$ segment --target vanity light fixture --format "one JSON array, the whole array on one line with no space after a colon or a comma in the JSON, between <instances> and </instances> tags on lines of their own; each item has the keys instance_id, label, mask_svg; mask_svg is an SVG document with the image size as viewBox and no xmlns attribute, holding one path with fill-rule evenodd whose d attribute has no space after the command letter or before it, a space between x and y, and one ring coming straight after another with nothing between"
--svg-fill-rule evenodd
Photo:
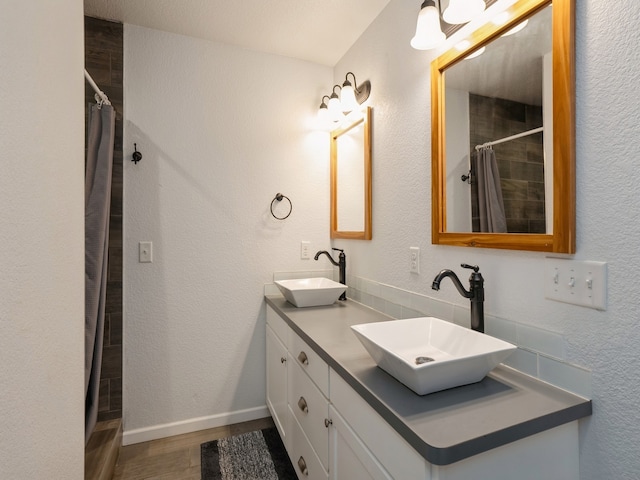
<instances>
[{"instance_id":1,"label":"vanity light fixture","mask_svg":"<svg viewBox=\"0 0 640 480\"><path fill-rule=\"evenodd\" d=\"M322 124L326 124L330 122L339 122L346 118L349 113L359 111L359 107L370 97L371 85L369 80L364 81L362 84L358 85L354 72L348 72L342 85L337 84L333 87L331 95L324 95L317 113L318 119ZM349 79L350 75L353 79L353 84ZM336 92L336 88L339 89L340 95Z\"/></svg>"},{"instance_id":2,"label":"vanity light fixture","mask_svg":"<svg viewBox=\"0 0 640 480\"><path fill-rule=\"evenodd\" d=\"M440 24L440 15L434 0L425 0L422 4L418 17L415 34L410 43L414 49L423 50L433 49L443 42L446 38L445 34L442 32Z\"/></svg>"},{"instance_id":3,"label":"vanity light fixture","mask_svg":"<svg viewBox=\"0 0 640 480\"><path fill-rule=\"evenodd\" d=\"M345 80L343 83L341 90L341 103L343 112L350 112L355 110L369 98L371 87L370 80L365 80L359 87L354 73L348 72L345 76ZM349 75L353 76L353 85L349 80Z\"/></svg>"},{"instance_id":4,"label":"vanity light fixture","mask_svg":"<svg viewBox=\"0 0 640 480\"><path fill-rule=\"evenodd\" d=\"M430 50L438 47L446 40L447 36L452 33L452 29L455 30L452 26L466 23L472 20L485 11L487 4L492 4L497 0L470 0L437 0L424 0L421 6L417 21L416 32L410 43L413 48L420 50ZM446 34L443 31L441 21L444 22Z\"/></svg>"}]
</instances>

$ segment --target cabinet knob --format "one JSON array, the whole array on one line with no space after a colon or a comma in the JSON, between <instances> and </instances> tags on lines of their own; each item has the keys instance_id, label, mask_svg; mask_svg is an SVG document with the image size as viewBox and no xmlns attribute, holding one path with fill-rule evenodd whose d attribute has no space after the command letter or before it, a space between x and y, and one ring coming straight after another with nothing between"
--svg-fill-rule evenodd
<instances>
[{"instance_id":1,"label":"cabinet knob","mask_svg":"<svg viewBox=\"0 0 640 480\"><path fill-rule=\"evenodd\" d=\"M325 418L324 420L324 424L326 428L329 428L333 423L331 419Z\"/></svg>"},{"instance_id":2,"label":"cabinet knob","mask_svg":"<svg viewBox=\"0 0 640 480\"><path fill-rule=\"evenodd\" d=\"M303 457L301 456L298 461L297 463L299 468L303 475L308 476L308 469L306 465L306 463Z\"/></svg>"},{"instance_id":3,"label":"cabinet knob","mask_svg":"<svg viewBox=\"0 0 640 480\"><path fill-rule=\"evenodd\" d=\"M305 352L303 351L301 351L298 356L298 359L302 364L307 365L309 364L308 358Z\"/></svg>"},{"instance_id":4,"label":"cabinet knob","mask_svg":"<svg viewBox=\"0 0 640 480\"><path fill-rule=\"evenodd\" d=\"M280 360L282 364L286 363L286 359L285 357L281 357L281 358Z\"/></svg>"},{"instance_id":5,"label":"cabinet knob","mask_svg":"<svg viewBox=\"0 0 640 480\"><path fill-rule=\"evenodd\" d=\"M301 396L299 400L298 401L298 406L302 412L303 411L306 415L308 412L308 406L306 401L304 397Z\"/></svg>"}]
</instances>

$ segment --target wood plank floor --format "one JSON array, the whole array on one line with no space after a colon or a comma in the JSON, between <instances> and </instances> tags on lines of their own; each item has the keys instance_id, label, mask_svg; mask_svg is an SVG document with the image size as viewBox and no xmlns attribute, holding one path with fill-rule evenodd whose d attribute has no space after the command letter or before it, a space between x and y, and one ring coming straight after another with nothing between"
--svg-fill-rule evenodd
<instances>
[{"instance_id":1,"label":"wood plank floor","mask_svg":"<svg viewBox=\"0 0 640 480\"><path fill-rule=\"evenodd\" d=\"M263 419L210 429L177 436L122 447L112 480L200 480L200 445L205 442L274 426L271 416Z\"/></svg>"}]
</instances>

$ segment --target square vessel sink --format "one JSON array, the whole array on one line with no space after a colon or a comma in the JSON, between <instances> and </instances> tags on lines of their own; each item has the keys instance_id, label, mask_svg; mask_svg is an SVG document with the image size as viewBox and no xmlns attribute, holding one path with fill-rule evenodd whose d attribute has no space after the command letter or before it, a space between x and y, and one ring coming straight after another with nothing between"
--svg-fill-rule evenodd
<instances>
[{"instance_id":1,"label":"square vessel sink","mask_svg":"<svg viewBox=\"0 0 640 480\"><path fill-rule=\"evenodd\" d=\"M356 336L376 362L378 366L418 394L423 395L434 392L481 381L489 372L508 357L517 347L505 341L432 317L415 318L356 325L351 327Z\"/></svg>"},{"instance_id":2,"label":"square vessel sink","mask_svg":"<svg viewBox=\"0 0 640 480\"><path fill-rule=\"evenodd\" d=\"M295 279L289 280L280 280L274 282L287 300L297 307L306 307L328 305L333 304L346 289L346 285L334 281L326 278L319 277L317 278Z\"/></svg>"}]
</instances>

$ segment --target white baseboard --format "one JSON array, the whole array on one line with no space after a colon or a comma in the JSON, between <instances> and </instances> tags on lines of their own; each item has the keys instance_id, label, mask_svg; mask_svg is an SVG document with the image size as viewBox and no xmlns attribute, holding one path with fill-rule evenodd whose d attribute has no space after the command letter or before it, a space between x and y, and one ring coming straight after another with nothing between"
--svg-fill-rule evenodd
<instances>
[{"instance_id":1,"label":"white baseboard","mask_svg":"<svg viewBox=\"0 0 640 480\"><path fill-rule=\"evenodd\" d=\"M192 432L264 418L271 415L266 405L260 407L196 418L170 423L141 428L127 431L125 426L122 441L123 446L129 445Z\"/></svg>"}]
</instances>

